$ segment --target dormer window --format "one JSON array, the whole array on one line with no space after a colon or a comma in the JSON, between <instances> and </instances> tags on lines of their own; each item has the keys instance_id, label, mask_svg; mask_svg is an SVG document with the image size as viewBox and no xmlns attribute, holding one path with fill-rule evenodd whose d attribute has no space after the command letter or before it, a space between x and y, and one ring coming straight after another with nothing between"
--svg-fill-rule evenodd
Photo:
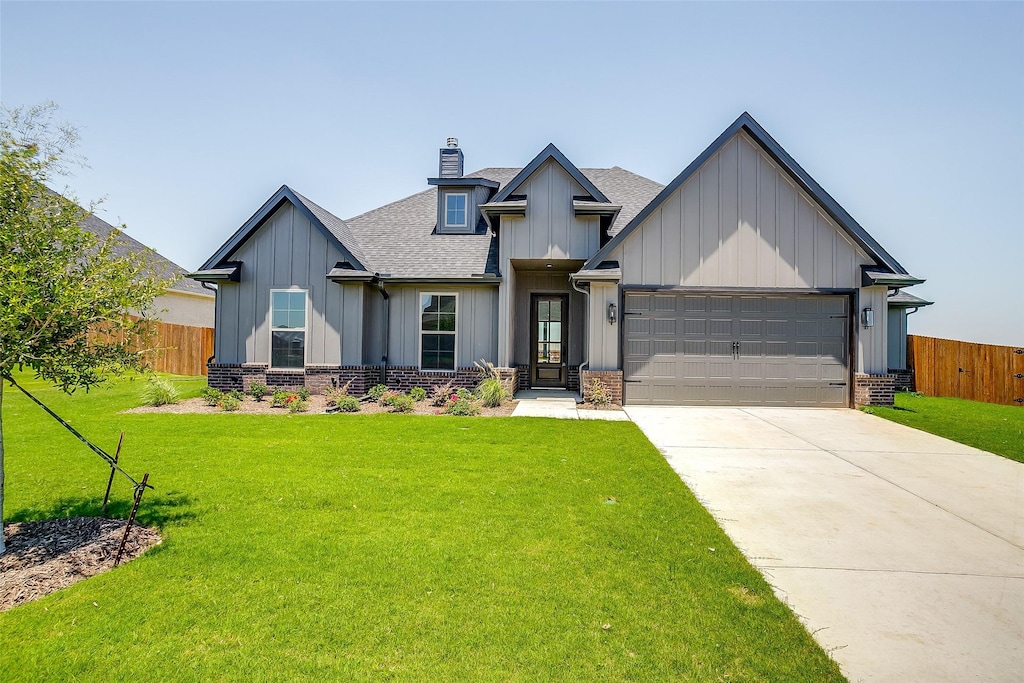
<instances>
[{"instance_id":1,"label":"dormer window","mask_svg":"<svg viewBox=\"0 0 1024 683\"><path fill-rule=\"evenodd\" d=\"M468 194L464 193L447 193L445 196L445 227L450 228L465 228L468 226L467 219L467 212Z\"/></svg>"}]
</instances>

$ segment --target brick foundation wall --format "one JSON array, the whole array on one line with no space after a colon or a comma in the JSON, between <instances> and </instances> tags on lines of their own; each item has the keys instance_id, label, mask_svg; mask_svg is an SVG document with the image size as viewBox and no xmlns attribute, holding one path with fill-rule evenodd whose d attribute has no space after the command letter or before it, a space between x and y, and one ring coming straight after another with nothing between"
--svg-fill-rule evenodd
<instances>
[{"instance_id":1,"label":"brick foundation wall","mask_svg":"<svg viewBox=\"0 0 1024 683\"><path fill-rule=\"evenodd\" d=\"M913 370L907 369L889 369L889 374L895 376L895 389L897 392L902 391L914 391L914 379Z\"/></svg>"},{"instance_id":2,"label":"brick foundation wall","mask_svg":"<svg viewBox=\"0 0 1024 683\"><path fill-rule=\"evenodd\" d=\"M611 403L618 405L622 405L623 395L622 371L597 371L585 370L582 373L583 387L583 395L584 401L591 402L591 393L588 386L593 379L597 379L604 383L607 388L607 392Z\"/></svg>"},{"instance_id":3,"label":"brick foundation wall","mask_svg":"<svg viewBox=\"0 0 1024 683\"><path fill-rule=\"evenodd\" d=\"M857 373L854 380L854 401L856 407L871 405L877 405L890 406L894 404L894 395L896 383L896 376L892 374L872 375Z\"/></svg>"},{"instance_id":4,"label":"brick foundation wall","mask_svg":"<svg viewBox=\"0 0 1024 683\"><path fill-rule=\"evenodd\" d=\"M208 386L224 391L235 390L247 391L253 382L260 382L271 388L293 391L304 385L311 393L320 394L329 388L339 388L350 381L349 394L355 396L362 396L373 386L380 383L380 366L352 366L312 365L302 369L271 369L265 364L209 364L208 369ZM423 372L416 366L396 366L387 368L386 385L392 390L407 391L418 386L430 391L434 386L442 385L450 381L455 388L474 389L479 383L482 375L476 367L459 368L456 372ZM514 387L522 380L524 373L514 368L496 368L499 375Z\"/></svg>"}]
</instances>

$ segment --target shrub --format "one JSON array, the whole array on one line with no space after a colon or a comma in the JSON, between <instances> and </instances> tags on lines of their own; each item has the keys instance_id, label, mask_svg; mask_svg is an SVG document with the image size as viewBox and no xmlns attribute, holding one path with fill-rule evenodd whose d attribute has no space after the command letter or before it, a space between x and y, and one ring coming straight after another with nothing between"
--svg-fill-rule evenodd
<instances>
[{"instance_id":1,"label":"shrub","mask_svg":"<svg viewBox=\"0 0 1024 683\"><path fill-rule=\"evenodd\" d=\"M335 399L335 404L340 412L354 413L360 411L360 403L358 399L350 396L344 395Z\"/></svg>"},{"instance_id":2,"label":"shrub","mask_svg":"<svg viewBox=\"0 0 1024 683\"><path fill-rule=\"evenodd\" d=\"M471 398L462 397L456 393L451 395L445 405L443 412L447 414L458 416L471 416L479 414L480 410L479 404Z\"/></svg>"},{"instance_id":3,"label":"shrub","mask_svg":"<svg viewBox=\"0 0 1024 683\"><path fill-rule=\"evenodd\" d=\"M229 412L237 411L241 407L242 401L231 393L227 393L222 396L218 404L222 411Z\"/></svg>"},{"instance_id":4,"label":"shrub","mask_svg":"<svg viewBox=\"0 0 1024 683\"><path fill-rule=\"evenodd\" d=\"M208 406L216 406L220 401L224 393L214 387L206 387L201 391L200 396Z\"/></svg>"},{"instance_id":5,"label":"shrub","mask_svg":"<svg viewBox=\"0 0 1024 683\"><path fill-rule=\"evenodd\" d=\"M292 395L289 392L281 390L275 390L272 396L271 403L271 407L286 407L288 397Z\"/></svg>"},{"instance_id":6,"label":"shrub","mask_svg":"<svg viewBox=\"0 0 1024 683\"><path fill-rule=\"evenodd\" d=\"M388 391L387 385L382 384L377 384L368 391L368 395L371 399L375 401L379 401L381 397L384 393Z\"/></svg>"},{"instance_id":7,"label":"shrub","mask_svg":"<svg viewBox=\"0 0 1024 683\"><path fill-rule=\"evenodd\" d=\"M511 398L514 393L510 378L503 378L491 362L482 359L478 362L473 362L482 375L481 380L476 389L476 393L486 407L496 407L505 401Z\"/></svg>"},{"instance_id":8,"label":"shrub","mask_svg":"<svg viewBox=\"0 0 1024 683\"><path fill-rule=\"evenodd\" d=\"M349 396L348 392L353 380L350 380L338 388L330 387L326 388L324 392L328 405L338 405L341 399ZM353 411L345 411L348 412L355 412Z\"/></svg>"},{"instance_id":9,"label":"shrub","mask_svg":"<svg viewBox=\"0 0 1024 683\"><path fill-rule=\"evenodd\" d=\"M485 407L496 407L512 397L505 384L501 380L491 377L485 377L477 387L476 393L479 398Z\"/></svg>"},{"instance_id":10,"label":"shrub","mask_svg":"<svg viewBox=\"0 0 1024 683\"><path fill-rule=\"evenodd\" d=\"M470 401L474 400L474 396L472 392L464 388L459 388L454 392L458 399Z\"/></svg>"},{"instance_id":11,"label":"shrub","mask_svg":"<svg viewBox=\"0 0 1024 683\"><path fill-rule=\"evenodd\" d=\"M298 389L296 393L299 398L303 401L308 401L311 395L309 390L304 385Z\"/></svg>"},{"instance_id":12,"label":"shrub","mask_svg":"<svg viewBox=\"0 0 1024 683\"><path fill-rule=\"evenodd\" d=\"M586 393L589 397L590 402L596 405L602 406L611 404L611 399L609 389L606 383L597 377L593 377L586 384Z\"/></svg>"},{"instance_id":13,"label":"shrub","mask_svg":"<svg viewBox=\"0 0 1024 683\"><path fill-rule=\"evenodd\" d=\"M423 401L426 398L427 394L426 390L420 387L413 387L409 392L409 394L416 403Z\"/></svg>"},{"instance_id":14,"label":"shrub","mask_svg":"<svg viewBox=\"0 0 1024 683\"><path fill-rule=\"evenodd\" d=\"M391 407L391 412L400 413L407 413L412 412L415 406L415 400L408 394L401 393L393 395L390 403Z\"/></svg>"},{"instance_id":15,"label":"shrub","mask_svg":"<svg viewBox=\"0 0 1024 683\"><path fill-rule=\"evenodd\" d=\"M454 390L452 382L449 381L444 384L436 385L431 389L430 398L431 404L435 407L445 407Z\"/></svg>"},{"instance_id":16,"label":"shrub","mask_svg":"<svg viewBox=\"0 0 1024 683\"><path fill-rule=\"evenodd\" d=\"M245 395L242 391L238 390L231 390L226 393L240 402L244 400Z\"/></svg>"},{"instance_id":17,"label":"shrub","mask_svg":"<svg viewBox=\"0 0 1024 683\"><path fill-rule=\"evenodd\" d=\"M142 392L142 400L145 405L156 406L177 403L179 399L179 395L177 390L170 381L154 376L150 376Z\"/></svg>"},{"instance_id":18,"label":"shrub","mask_svg":"<svg viewBox=\"0 0 1024 683\"><path fill-rule=\"evenodd\" d=\"M382 393L377 401L379 405L384 406L389 406L393 405L394 398L399 395L399 392L394 392L389 390Z\"/></svg>"},{"instance_id":19,"label":"shrub","mask_svg":"<svg viewBox=\"0 0 1024 683\"><path fill-rule=\"evenodd\" d=\"M250 385L248 394L258 402L261 402L268 393L268 389L266 385L258 382L252 382Z\"/></svg>"},{"instance_id":20,"label":"shrub","mask_svg":"<svg viewBox=\"0 0 1024 683\"><path fill-rule=\"evenodd\" d=\"M308 401L300 398L297 394L293 394L289 398L287 405L289 412L294 414L308 411Z\"/></svg>"}]
</instances>

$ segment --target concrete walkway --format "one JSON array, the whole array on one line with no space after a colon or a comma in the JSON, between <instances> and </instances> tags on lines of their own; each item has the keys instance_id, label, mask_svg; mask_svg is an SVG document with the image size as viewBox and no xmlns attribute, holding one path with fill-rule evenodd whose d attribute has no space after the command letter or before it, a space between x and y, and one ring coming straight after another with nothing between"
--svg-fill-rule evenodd
<instances>
[{"instance_id":1,"label":"concrete walkway","mask_svg":"<svg viewBox=\"0 0 1024 683\"><path fill-rule=\"evenodd\" d=\"M850 681L1024 681L1024 465L854 410L629 407L625 409L731 537L805 623L818 642L832 654Z\"/></svg>"},{"instance_id":2,"label":"concrete walkway","mask_svg":"<svg viewBox=\"0 0 1024 683\"><path fill-rule=\"evenodd\" d=\"M566 392L557 392L547 393L539 391L519 392L514 397L519 401L511 417L544 417L560 419L589 419L596 420L629 421L626 413L621 410L601 410L579 409L576 399Z\"/></svg>"}]
</instances>

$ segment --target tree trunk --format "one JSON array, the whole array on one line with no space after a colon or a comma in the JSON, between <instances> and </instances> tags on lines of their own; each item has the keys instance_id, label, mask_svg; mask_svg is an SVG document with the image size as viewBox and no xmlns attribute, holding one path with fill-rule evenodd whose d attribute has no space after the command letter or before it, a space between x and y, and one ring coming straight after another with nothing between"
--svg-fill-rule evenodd
<instances>
[{"instance_id":1,"label":"tree trunk","mask_svg":"<svg viewBox=\"0 0 1024 683\"><path fill-rule=\"evenodd\" d=\"M0 556L6 551L3 533L3 518L4 496L4 445L2 423L3 401L3 378L0 378Z\"/></svg>"}]
</instances>

